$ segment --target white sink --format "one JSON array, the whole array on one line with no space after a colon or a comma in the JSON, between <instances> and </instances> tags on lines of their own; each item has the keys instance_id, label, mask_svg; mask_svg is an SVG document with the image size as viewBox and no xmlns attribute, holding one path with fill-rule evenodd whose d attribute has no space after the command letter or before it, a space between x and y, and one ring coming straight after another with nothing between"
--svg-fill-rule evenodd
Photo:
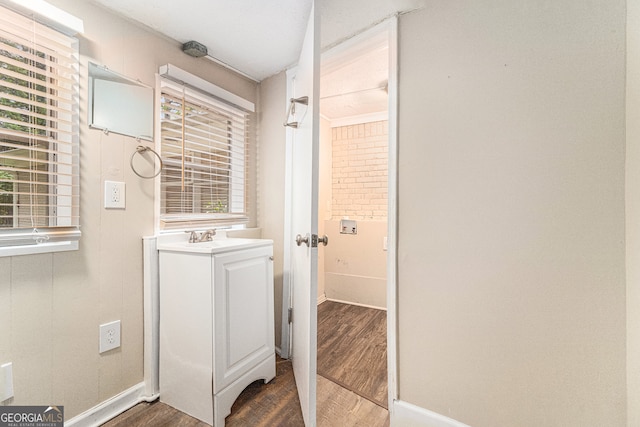
<instances>
[{"instance_id":1,"label":"white sink","mask_svg":"<svg viewBox=\"0 0 640 427\"><path fill-rule=\"evenodd\" d=\"M187 242L189 241L184 241L165 243L158 242L158 250L178 252L205 253L219 253L231 250L235 250L247 247L251 247L267 245L271 245L273 241L266 239L229 238L227 237L215 239L215 238L211 241L192 243Z\"/></svg>"}]
</instances>

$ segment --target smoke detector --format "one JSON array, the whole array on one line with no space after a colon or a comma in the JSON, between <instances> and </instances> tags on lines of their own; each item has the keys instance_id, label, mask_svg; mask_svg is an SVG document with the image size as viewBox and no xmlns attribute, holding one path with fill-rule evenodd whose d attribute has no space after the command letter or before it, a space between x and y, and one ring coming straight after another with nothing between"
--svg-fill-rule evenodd
<instances>
[{"instance_id":1,"label":"smoke detector","mask_svg":"<svg viewBox=\"0 0 640 427\"><path fill-rule=\"evenodd\" d=\"M184 43L182 47L183 52L191 56L196 57L201 57L207 55L207 47L204 45L196 41L189 41Z\"/></svg>"}]
</instances>

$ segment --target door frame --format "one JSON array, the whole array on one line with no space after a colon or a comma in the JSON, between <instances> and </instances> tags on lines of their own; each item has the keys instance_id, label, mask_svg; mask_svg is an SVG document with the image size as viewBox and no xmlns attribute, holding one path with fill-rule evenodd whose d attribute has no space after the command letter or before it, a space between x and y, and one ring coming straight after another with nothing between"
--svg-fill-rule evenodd
<instances>
[{"instance_id":1,"label":"door frame","mask_svg":"<svg viewBox=\"0 0 640 427\"><path fill-rule=\"evenodd\" d=\"M398 385L397 381L398 373L397 355L398 349L398 303L397 299L398 279L397 271L398 225L398 16L396 15L389 19L389 70L388 93L389 100L388 145L388 244L387 267L387 340L388 386L388 407L391 415L393 411L394 403L398 398Z\"/></svg>"},{"instance_id":2,"label":"door frame","mask_svg":"<svg viewBox=\"0 0 640 427\"><path fill-rule=\"evenodd\" d=\"M376 24L321 54L330 54L347 49L357 43L383 31L388 31L389 51L388 112L388 197L387 300L387 361L388 383L388 407L391 415L394 401L398 399L397 332L398 316L397 293L397 251L398 207L398 96L398 16L396 15ZM290 169L293 132L292 128L287 128L286 135L285 166L285 195L284 220L283 289L281 352L282 358L288 358L290 351L290 329L288 319L288 309L291 305L291 279L290 272L291 254L289 242L293 240L291 228L291 204L292 196L290 183L291 177ZM293 85L297 67L286 71L286 91L285 110L288 105L288 101L293 95Z\"/></svg>"},{"instance_id":3,"label":"door frame","mask_svg":"<svg viewBox=\"0 0 640 427\"><path fill-rule=\"evenodd\" d=\"M281 335L280 356L285 359L290 358L291 348L291 330L289 320L289 308L292 307L291 292L291 246L289 243L294 240L292 229L291 215L292 205L292 172L291 168L293 153L293 135L294 129L290 127L286 127L285 150L285 172L284 181L285 185L284 200L283 273L281 327L282 331ZM283 111L287 111L289 104L289 100L294 97L294 81L297 70L297 66L286 70L286 96Z\"/></svg>"}]
</instances>

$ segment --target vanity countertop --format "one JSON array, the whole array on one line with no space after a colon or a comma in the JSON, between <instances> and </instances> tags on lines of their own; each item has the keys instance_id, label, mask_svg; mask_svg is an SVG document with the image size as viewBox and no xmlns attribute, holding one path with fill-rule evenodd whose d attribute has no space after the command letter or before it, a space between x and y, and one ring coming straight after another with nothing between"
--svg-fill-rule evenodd
<instances>
[{"instance_id":1,"label":"vanity countertop","mask_svg":"<svg viewBox=\"0 0 640 427\"><path fill-rule=\"evenodd\" d=\"M157 246L158 250L163 251L199 253L203 254L206 253L212 254L253 247L257 247L274 244L272 240L266 239L234 238L225 237L216 239L215 237L210 241L191 243L187 241L169 242L164 243L159 241Z\"/></svg>"}]
</instances>

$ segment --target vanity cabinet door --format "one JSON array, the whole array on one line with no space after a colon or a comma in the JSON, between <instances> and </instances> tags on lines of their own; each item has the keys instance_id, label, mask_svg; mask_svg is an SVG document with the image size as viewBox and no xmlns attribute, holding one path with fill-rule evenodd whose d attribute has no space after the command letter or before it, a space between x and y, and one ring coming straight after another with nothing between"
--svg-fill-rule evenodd
<instances>
[{"instance_id":1,"label":"vanity cabinet door","mask_svg":"<svg viewBox=\"0 0 640 427\"><path fill-rule=\"evenodd\" d=\"M219 392L253 367L274 354L274 318L272 245L214 255L213 269L214 283L213 313L214 333L214 394Z\"/></svg>"}]
</instances>

